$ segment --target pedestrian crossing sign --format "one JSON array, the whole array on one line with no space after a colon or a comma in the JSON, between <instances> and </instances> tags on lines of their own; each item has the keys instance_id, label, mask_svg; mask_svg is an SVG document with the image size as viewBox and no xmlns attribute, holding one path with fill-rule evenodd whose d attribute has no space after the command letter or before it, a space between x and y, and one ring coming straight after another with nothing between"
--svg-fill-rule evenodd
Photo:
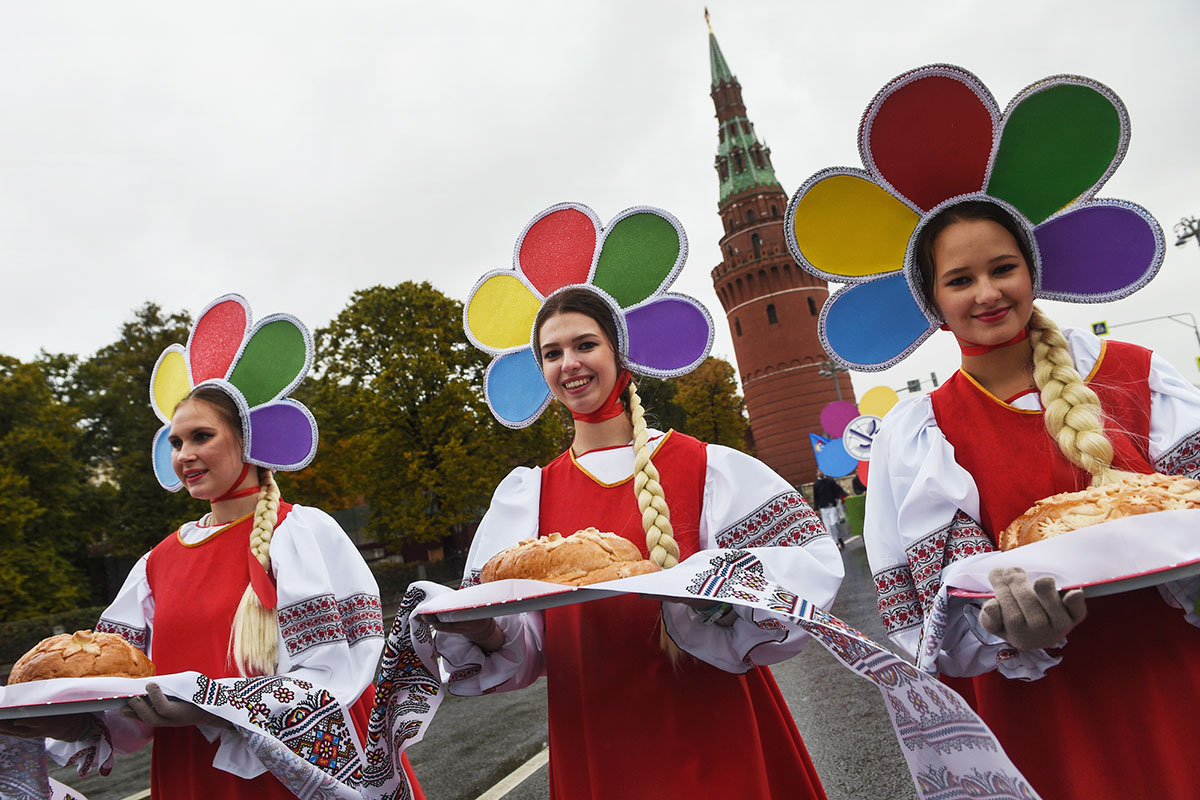
<instances>
[{"instance_id":1,"label":"pedestrian crossing sign","mask_svg":"<svg viewBox=\"0 0 1200 800\"><path fill-rule=\"evenodd\" d=\"M1106 321L1099 321L1101 322L1096 322L1091 325L1093 333L1097 336L1103 336L1108 334L1108 327Z\"/></svg>"}]
</instances>

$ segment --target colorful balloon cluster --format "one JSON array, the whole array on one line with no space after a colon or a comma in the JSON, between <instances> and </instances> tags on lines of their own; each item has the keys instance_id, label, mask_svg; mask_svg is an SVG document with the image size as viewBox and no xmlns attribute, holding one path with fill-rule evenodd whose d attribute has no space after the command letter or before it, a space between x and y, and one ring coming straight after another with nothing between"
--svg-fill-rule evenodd
<instances>
[{"instance_id":1,"label":"colorful balloon cluster","mask_svg":"<svg viewBox=\"0 0 1200 800\"><path fill-rule=\"evenodd\" d=\"M885 386L877 386L865 393L857 405L848 401L835 401L825 406L820 415L820 420L826 436L809 433L819 471L831 477L844 477L856 472L866 486L871 442L884 416L899 401L895 390Z\"/></svg>"}]
</instances>

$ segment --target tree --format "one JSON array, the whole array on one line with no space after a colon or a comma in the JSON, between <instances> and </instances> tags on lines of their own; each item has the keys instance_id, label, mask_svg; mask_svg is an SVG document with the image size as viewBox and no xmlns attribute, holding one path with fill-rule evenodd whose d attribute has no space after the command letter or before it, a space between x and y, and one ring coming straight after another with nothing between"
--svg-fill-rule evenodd
<instances>
[{"instance_id":1,"label":"tree","mask_svg":"<svg viewBox=\"0 0 1200 800\"><path fill-rule=\"evenodd\" d=\"M76 411L57 398L49 380L39 366L0 355L0 578L5 589L0 595L0 619L13 619L72 608L89 594L85 574L79 567L84 559L88 537L85 531L89 509L87 471L77 449L80 433Z\"/></svg>"},{"instance_id":2,"label":"tree","mask_svg":"<svg viewBox=\"0 0 1200 800\"><path fill-rule=\"evenodd\" d=\"M462 328L462 305L426 283L407 282L393 287L378 286L356 292L349 304L328 327L317 332L316 380L300 397L310 405L321 426L322 447L334 442L323 454L315 477L295 482L296 489L341 499L361 494L371 507L371 532L384 543L434 543L450 533L453 527L476 521L486 508L492 491L504 474L517 464L543 461L562 445L563 430L557 414L547 414L532 427L516 432L505 429L493 419L483 398L483 377L490 358L467 343Z\"/></svg>"},{"instance_id":3,"label":"tree","mask_svg":"<svg viewBox=\"0 0 1200 800\"><path fill-rule=\"evenodd\" d=\"M748 424L745 414L744 399L738 394L734 368L726 361L710 356L694 371L678 379L676 401L686 414L686 433L708 442L742 450L746 450L745 437Z\"/></svg>"},{"instance_id":4,"label":"tree","mask_svg":"<svg viewBox=\"0 0 1200 800\"><path fill-rule=\"evenodd\" d=\"M85 429L83 448L97 482L108 484L113 495L98 543L100 551L126 556L140 556L183 522L199 515L202 505L183 492L171 493L160 488L151 468L151 440L161 424L151 408L149 400L150 379L158 356L170 343L186 343L191 318L184 312L167 314L158 306L149 302L134 312L134 317L122 326L120 338L77 366L66 391L80 411Z\"/></svg>"}]
</instances>

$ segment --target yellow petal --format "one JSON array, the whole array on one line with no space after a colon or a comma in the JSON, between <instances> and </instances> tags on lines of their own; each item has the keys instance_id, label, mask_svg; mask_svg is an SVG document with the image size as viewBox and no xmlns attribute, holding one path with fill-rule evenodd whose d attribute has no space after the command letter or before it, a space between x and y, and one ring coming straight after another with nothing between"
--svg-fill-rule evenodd
<instances>
[{"instance_id":1,"label":"yellow petal","mask_svg":"<svg viewBox=\"0 0 1200 800\"><path fill-rule=\"evenodd\" d=\"M180 350L170 349L163 353L156 367L152 392L154 403L161 419L168 421L172 418L176 405L187 395L191 388L183 355Z\"/></svg>"},{"instance_id":2,"label":"yellow petal","mask_svg":"<svg viewBox=\"0 0 1200 800\"><path fill-rule=\"evenodd\" d=\"M500 351L529 345L533 321L540 306L540 300L511 272L494 274L482 281L468 301L466 316L468 330L475 339L485 347Z\"/></svg>"},{"instance_id":3,"label":"yellow petal","mask_svg":"<svg viewBox=\"0 0 1200 800\"><path fill-rule=\"evenodd\" d=\"M917 214L872 181L858 175L834 174L813 184L798 202L792 222L797 244L809 264L822 272L842 277L865 277L902 269L906 247L919 218Z\"/></svg>"}]
</instances>

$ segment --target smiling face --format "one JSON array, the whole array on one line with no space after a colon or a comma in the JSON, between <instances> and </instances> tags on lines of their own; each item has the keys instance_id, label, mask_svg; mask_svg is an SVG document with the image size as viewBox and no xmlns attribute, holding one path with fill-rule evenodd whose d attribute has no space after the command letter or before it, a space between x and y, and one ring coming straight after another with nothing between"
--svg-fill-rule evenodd
<instances>
[{"instance_id":1,"label":"smiling face","mask_svg":"<svg viewBox=\"0 0 1200 800\"><path fill-rule=\"evenodd\" d=\"M597 322L587 315L576 312L564 312L547 317L542 323L539 335L539 349L544 377L553 395L576 414L588 414L600 408L612 390L618 375L616 353Z\"/></svg>"},{"instance_id":2,"label":"smiling face","mask_svg":"<svg viewBox=\"0 0 1200 800\"><path fill-rule=\"evenodd\" d=\"M1014 338L1026 327L1032 314L1033 292L1030 268L1015 238L1001 225L989 219L967 219L952 223L938 234L932 245L934 276L932 298L949 328L960 340L979 345L997 345Z\"/></svg>"},{"instance_id":3,"label":"smiling face","mask_svg":"<svg viewBox=\"0 0 1200 800\"><path fill-rule=\"evenodd\" d=\"M213 405L203 400L187 399L176 408L169 433L169 441L172 447L172 467L191 496L198 499L212 500L224 494L238 478L243 468L242 445L239 436Z\"/></svg>"}]
</instances>

